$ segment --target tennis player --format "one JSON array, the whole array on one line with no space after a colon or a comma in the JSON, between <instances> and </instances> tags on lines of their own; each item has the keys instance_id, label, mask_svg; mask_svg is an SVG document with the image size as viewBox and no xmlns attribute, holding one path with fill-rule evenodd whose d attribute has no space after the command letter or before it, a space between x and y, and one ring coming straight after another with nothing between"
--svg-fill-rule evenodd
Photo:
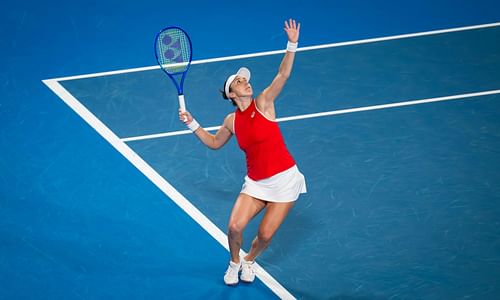
<instances>
[{"instance_id":1,"label":"tennis player","mask_svg":"<svg viewBox=\"0 0 500 300\"><path fill-rule=\"evenodd\" d=\"M269 86L254 99L250 82L250 71L242 66L236 73L228 77L221 92L224 99L231 101L236 108L235 112L228 115L220 129L214 135L209 133L199 125L189 112L179 112L179 117L208 148L219 149L228 142L232 135L236 136L239 147L246 153L247 172L241 192L237 198L232 210L228 225L228 240L231 259L223 280L228 285L237 285L240 279L244 282L253 282L255 277L254 261L270 243L274 235L301 193L306 193L306 186L304 177L300 172L285 145L276 117L274 102L290 76L298 43L300 24L291 19L284 23L284 29L288 37L287 50L281 63L277 75ZM241 259L239 255L242 244L242 234L249 221L262 210L266 210L259 226L258 232L252 243L249 253Z\"/></svg>"}]
</instances>

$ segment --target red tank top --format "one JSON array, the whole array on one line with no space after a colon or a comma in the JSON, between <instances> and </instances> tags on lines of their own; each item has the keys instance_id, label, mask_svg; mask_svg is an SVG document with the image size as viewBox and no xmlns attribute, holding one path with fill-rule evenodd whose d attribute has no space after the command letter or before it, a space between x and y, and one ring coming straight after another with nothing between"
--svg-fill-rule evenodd
<instances>
[{"instance_id":1,"label":"red tank top","mask_svg":"<svg viewBox=\"0 0 500 300\"><path fill-rule=\"evenodd\" d=\"M254 180L261 180L273 176L294 166L295 162L287 149L277 122L268 119L258 110L254 99L250 105L245 111L236 110L234 120L234 130L239 146L246 153L247 175Z\"/></svg>"}]
</instances>

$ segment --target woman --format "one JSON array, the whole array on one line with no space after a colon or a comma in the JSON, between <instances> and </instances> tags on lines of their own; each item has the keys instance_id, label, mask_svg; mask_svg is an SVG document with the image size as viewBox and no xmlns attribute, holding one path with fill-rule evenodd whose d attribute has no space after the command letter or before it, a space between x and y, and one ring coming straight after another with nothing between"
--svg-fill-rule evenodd
<instances>
[{"instance_id":1,"label":"woman","mask_svg":"<svg viewBox=\"0 0 500 300\"><path fill-rule=\"evenodd\" d=\"M270 85L254 99L252 87L249 83L250 77L250 71L245 68L240 68L237 73L228 77L221 92L223 97L231 101L237 108L235 112L228 115L215 135L209 133L205 130L194 120L189 112L179 112L179 117L195 134L205 145L212 149L220 149L230 138L235 134L239 145L246 155L247 169L247 175L241 191L233 207L228 226L228 239L231 259L223 280L228 285L236 285L239 280L238 275L241 270L240 279L245 282L253 282L255 275L253 264L256 258L269 244L272 238L292 207L299 194L306 192L305 180L295 164L294 160L287 150L276 119L274 102L285 84L291 72L299 37L300 25L294 20L290 19L285 25L284 29L288 37L287 50L281 63L278 73ZM265 213L248 255L240 259L239 253L242 245L242 233L249 221L265 208Z\"/></svg>"}]
</instances>

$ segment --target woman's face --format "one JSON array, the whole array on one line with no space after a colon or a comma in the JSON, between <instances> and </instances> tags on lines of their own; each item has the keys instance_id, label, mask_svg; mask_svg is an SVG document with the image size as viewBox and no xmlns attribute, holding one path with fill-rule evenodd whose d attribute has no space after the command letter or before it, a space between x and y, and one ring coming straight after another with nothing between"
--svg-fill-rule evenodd
<instances>
[{"instance_id":1,"label":"woman's face","mask_svg":"<svg viewBox=\"0 0 500 300\"><path fill-rule=\"evenodd\" d=\"M237 76L233 81L230 86L231 93L235 93L237 97L250 97L253 95L253 91L251 86L248 82L246 78L241 76Z\"/></svg>"}]
</instances>

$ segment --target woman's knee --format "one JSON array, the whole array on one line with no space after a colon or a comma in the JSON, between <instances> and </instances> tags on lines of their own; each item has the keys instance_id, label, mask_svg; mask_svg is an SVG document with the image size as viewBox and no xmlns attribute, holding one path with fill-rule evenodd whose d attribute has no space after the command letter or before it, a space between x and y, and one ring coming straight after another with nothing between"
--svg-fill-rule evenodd
<instances>
[{"instance_id":1,"label":"woman's knee","mask_svg":"<svg viewBox=\"0 0 500 300\"><path fill-rule=\"evenodd\" d=\"M274 233L273 231L263 228L259 230L258 235L258 239L262 242L268 244L266 243L270 243L273 237Z\"/></svg>"},{"instance_id":2,"label":"woman's knee","mask_svg":"<svg viewBox=\"0 0 500 300\"><path fill-rule=\"evenodd\" d=\"M228 226L228 230L230 235L238 235L242 234L244 227L243 225L238 222L230 222Z\"/></svg>"}]
</instances>

